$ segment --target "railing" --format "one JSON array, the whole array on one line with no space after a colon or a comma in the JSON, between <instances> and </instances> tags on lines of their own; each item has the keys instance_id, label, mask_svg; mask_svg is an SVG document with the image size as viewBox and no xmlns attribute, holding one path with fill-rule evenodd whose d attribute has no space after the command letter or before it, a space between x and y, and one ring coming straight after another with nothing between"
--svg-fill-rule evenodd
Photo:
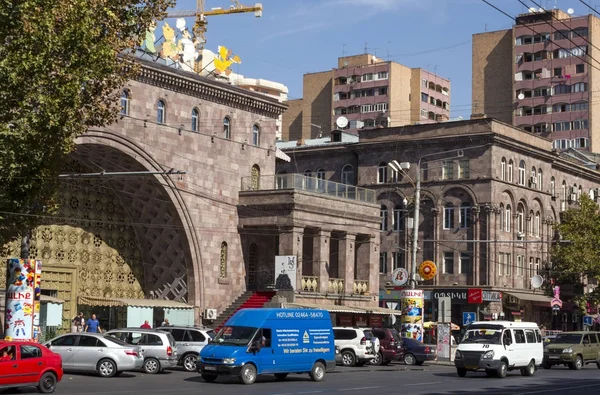
<instances>
[{"instance_id":1,"label":"railing","mask_svg":"<svg viewBox=\"0 0 600 395\"><path fill-rule=\"evenodd\" d=\"M307 292L318 292L318 286L319 282L318 277L310 276L302 276L301 283L302 291Z\"/></svg>"},{"instance_id":2,"label":"railing","mask_svg":"<svg viewBox=\"0 0 600 395\"><path fill-rule=\"evenodd\" d=\"M368 281L364 280L354 280L353 289L354 293L357 294L363 294L368 292L369 290Z\"/></svg>"},{"instance_id":3,"label":"railing","mask_svg":"<svg viewBox=\"0 0 600 395\"><path fill-rule=\"evenodd\" d=\"M376 203L376 195L374 190L367 189L354 186L302 175L303 174L279 174L273 175L254 177L242 177L241 190L246 191L293 189L302 190L310 192L322 194L334 197L374 204Z\"/></svg>"},{"instance_id":4,"label":"railing","mask_svg":"<svg viewBox=\"0 0 600 395\"><path fill-rule=\"evenodd\" d=\"M328 292L334 294L343 294L344 292L344 281L343 279L335 278L329 278L328 285Z\"/></svg>"}]
</instances>

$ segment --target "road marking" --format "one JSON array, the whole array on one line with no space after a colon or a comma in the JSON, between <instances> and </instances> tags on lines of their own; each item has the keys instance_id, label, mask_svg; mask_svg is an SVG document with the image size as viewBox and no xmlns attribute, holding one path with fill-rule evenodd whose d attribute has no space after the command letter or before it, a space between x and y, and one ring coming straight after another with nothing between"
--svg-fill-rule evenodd
<instances>
[{"instance_id":1,"label":"road marking","mask_svg":"<svg viewBox=\"0 0 600 395\"><path fill-rule=\"evenodd\" d=\"M342 389L338 389L338 391L348 391L365 390L375 389L382 388L386 388L383 386L372 386L370 387L357 387Z\"/></svg>"}]
</instances>

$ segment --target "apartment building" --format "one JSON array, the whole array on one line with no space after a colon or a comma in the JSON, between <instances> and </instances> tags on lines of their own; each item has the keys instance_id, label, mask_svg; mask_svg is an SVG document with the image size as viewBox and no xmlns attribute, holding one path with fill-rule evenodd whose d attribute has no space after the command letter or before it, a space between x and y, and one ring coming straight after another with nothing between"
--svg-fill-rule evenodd
<instances>
[{"instance_id":1,"label":"apartment building","mask_svg":"<svg viewBox=\"0 0 600 395\"><path fill-rule=\"evenodd\" d=\"M514 125L526 131L553 139L553 148L560 150L571 148L600 152L600 121L594 121L593 113L600 111L600 90L594 87L600 80L600 68L596 61L600 56L600 19L593 15L577 16L558 10L536 11L532 9L529 13L519 15L513 29L473 34L472 113L495 118Z\"/></svg>"},{"instance_id":2,"label":"apartment building","mask_svg":"<svg viewBox=\"0 0 600 395\"><path fill-rule=\"evenodd\" d=\"M450 112L450 80L420 68L410 68L392 61L386 61L371 54L363 54L355 56L340 57L336 68L327 71L305 74L303 80L303 98L289 101L289 108L283 116L283 140L309 139L328 135L333 130L342 130L356 134L361 130L368 130L381 127L389 127L420 123L430 123L448 120Z\"/></svg>"}]
</instances>

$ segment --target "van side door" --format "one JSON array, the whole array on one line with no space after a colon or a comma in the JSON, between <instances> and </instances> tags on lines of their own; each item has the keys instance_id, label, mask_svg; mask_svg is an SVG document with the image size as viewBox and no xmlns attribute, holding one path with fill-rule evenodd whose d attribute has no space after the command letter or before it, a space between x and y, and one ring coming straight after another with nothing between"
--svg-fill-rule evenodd
<instances>
[{"instance_id":1,"label":"van side door","mask_svg":"<svg viewBox=\"0 0 600 395\"><path fill-rule=\"evenodd\" d=\"M260 343L260 349L252 351L254 355L253 359L255 360L258 366L258 374L278 373L284 366L284 364L275 364L275 356L272 341L272 332L270 328L263 328L257 332L257 333L253 340L253 344Z\"/></svg>"},{"instance_id":2,"label":"van side door","mask_svg":"<svg viewBox=\"0 0 600 395\"><path fill-rule=\"evenodd\" d=\"M512 357L513 358L512 362L509 356L509 364L514 366L521 367L525 366L529 361L527 360L528 356L527 344L524 329L513 329L514 342L512 348L513 352Z\"/></svg>"}]
</instances>

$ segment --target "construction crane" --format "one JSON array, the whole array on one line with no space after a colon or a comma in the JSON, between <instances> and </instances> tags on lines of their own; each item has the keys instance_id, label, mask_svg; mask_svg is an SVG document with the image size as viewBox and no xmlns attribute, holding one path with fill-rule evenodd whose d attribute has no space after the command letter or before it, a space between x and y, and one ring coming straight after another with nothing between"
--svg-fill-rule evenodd
<instances>
[{"instance_id":1,"label":"construction crane","mask_svg":"<svg viewBox=\"0 0 600 395\"><path fill-rule=\"evenodd\" d=\"M262 12L263 8L261 3L257 3L253 6L247 6L240 4L239 0L231 0L232 4L229 9L217 8L213 8L208 11L204 11L204 6L205 0L196 0L196 10L174 11L167 13L167 17L172 18L195 17L195 22L193 32L197 40L197 49L199 54L202 54L206 40L207 22L205 18L209 16L223 15L254 12L257 18L262 17ZM200 62L198 62L195 67L199 67Z\"/></svg>"}]
</instances>

